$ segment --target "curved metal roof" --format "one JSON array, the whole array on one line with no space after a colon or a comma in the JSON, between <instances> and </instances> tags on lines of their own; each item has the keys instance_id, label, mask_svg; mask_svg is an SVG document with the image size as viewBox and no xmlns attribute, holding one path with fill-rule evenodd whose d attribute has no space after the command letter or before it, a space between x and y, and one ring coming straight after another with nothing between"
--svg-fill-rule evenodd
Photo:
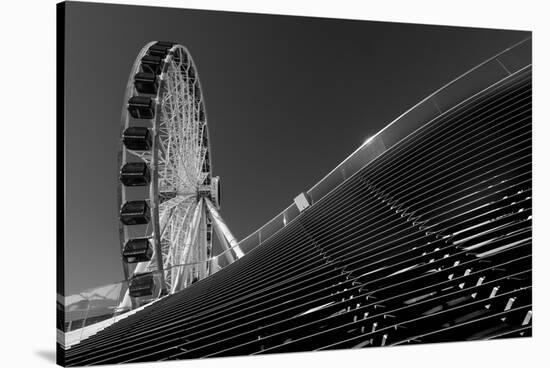
<instances>
[{"instance_id":1,"label":"curved metal roof","mask_svg":"<svg viewBox=\"0 0 550 368\"><path fill-rule=\"evenodd\" d=\"M531 65L532 53L531 37L529 37L502 51L454 79L431 94L392 121L376 134L366 141L306 192L313 204L319 201L345 181L378 157L417 130L435 119L469 100L473 96L487 89L504 78ZM301 213L293 202L281 212L255 231L250 234L238 243L246 254L287 225Z\"/></svg>"}]
</instances>

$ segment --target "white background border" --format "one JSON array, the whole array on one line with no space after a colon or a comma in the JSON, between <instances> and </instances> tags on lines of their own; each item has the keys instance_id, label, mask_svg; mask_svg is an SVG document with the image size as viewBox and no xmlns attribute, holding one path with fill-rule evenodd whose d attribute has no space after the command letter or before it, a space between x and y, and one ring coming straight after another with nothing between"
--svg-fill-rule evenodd
<instances>
[{"instance_id":1,"label":"white background border","mask_svg":"<svg viewBox=\"0 0 550 368\"><path fill-rule=\"evenodd\" d=\"M0 329L1 339L0 367L33 367L53 366L55 351L55 73L55 1L46 0L28 1L2 1L0 16L1 58L0 89L2 105L0 117L0 146L2 161L0 176L2 198L0 252L2 259L0 287ZM246 357L129 365L143 367L253 367L310 366L333 367L343 366L462 367L490 366L496 367L548 366L549 352L549 272L550 264L548 235L550 224L548 213L550 185L548 178L549 166L549 73L550 67L549 12L543 0L507 1L470 0L441 1L415 0L351 1L341 0L328 2L295 0L261 1L193 1L162 0L158 1L109 1L115 3L194 8L384 21L530 30L534 31L534 212L534 338L485 342L438 344L315 353L286 354L263 357Z\"/></svg>"}]
</instances>

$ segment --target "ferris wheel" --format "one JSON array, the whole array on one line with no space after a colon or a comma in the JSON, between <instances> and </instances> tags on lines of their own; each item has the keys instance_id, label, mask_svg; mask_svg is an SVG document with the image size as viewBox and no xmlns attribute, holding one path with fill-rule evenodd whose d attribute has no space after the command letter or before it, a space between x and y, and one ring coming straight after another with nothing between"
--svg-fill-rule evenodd
<instances>
[{"instance_id":1,"label":"ferris wheel","mask_svg":"<svg viewBox=\"0 0 550 368\"><path fill-rule=\"evenodd\" d=\"M213 231L217 234L223 254L231 262L244 254L219 213L220 203L220 178L212 175L211 154L204 98L194 62L186 48L176 43L156 41L149 43L142 48L133 65L126 89L121 122L121 143L118 157L120 166L118 198L120 209L119 229L124 273L130 286L122 303L124 307L140 305L164 295L176 292L217 271L218 257L213 254Z\"/></svg>"}]
</instances>

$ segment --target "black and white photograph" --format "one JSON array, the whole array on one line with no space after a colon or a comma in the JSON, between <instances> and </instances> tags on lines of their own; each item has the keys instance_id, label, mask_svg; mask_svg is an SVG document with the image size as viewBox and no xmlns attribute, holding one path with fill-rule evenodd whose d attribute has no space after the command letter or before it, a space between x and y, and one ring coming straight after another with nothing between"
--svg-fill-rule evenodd
<instances>
[{"instance_id":1,"label":"black and white photograph","mask_svg":"<svg viewBox=\"0 0 550 368\"><path fill-rule=\"evenodd\" d=\"M139 363L143 366L222 364L233 359L256 366L275 356L293 366L306 366L302 353L322 363L324 354L339 354L327 365L383 365L375 355L409 354L400 364L480 366L513 354L513 363L535 361L534 348L547 311L533 301L545 292L544 279L534 277L534 260L545 262L533 231L544 230L543 188L532 188L545 164L534 164L534 143L545 140L535 133L533 107L546 103L533 95L533 68L537 34L531 26L501 23L421 22L415 17L384 20L364 12L353 18L335 14L243 10L184 4L63 2L48 4L55 25L54 74L55 93L50 89L52 108L52 181L51 213L34 205L23 212L29 235L41 236L31 222L46 220L54 238L32 241L51 255L47 271L26 267L36 281L19 286L31 293L46 277L55 278L56 296L44 301L56 329L49 332L51 349L34 350L37 360L65 367ZM33 185L40 187L41 153L35 151L26 169L35 171ZM36 335L35 328L24 323L15 343ZM29 102L49 92L44 90L29 94ZM41 309L40 289L31 310ZM468 352L472 345L484 358Z\"/></svg>"},{"instance_id":2,"label":"black and white photograph","mask_svg":"<svg viewBox=\"0 0 550 368\"><path fill-rule=\"evenodd\" d=\"M70 3L58 4L60 32L64 32L65 84L65 265L59 304L59 363L71 366L357 348L531 336L533 313L531 306L531 32L170 9Z\"/></svg>"}]
</instances>

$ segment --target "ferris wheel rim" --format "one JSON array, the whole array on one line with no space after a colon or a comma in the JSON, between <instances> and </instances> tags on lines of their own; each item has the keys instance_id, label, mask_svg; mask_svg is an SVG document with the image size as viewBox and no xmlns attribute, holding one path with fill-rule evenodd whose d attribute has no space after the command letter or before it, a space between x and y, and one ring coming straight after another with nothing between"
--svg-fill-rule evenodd
<instances>
[{"instance_id":1,"label":"ferris wheel rim","mask_svg":"<svg viewBox=\"0 0 550 368\"><path fill-rule=\"evenodd\" d=\"M156 41L150 41L141 48L134 61L128 76L121 111L121 120L119 136L122 140L123 133L129 124L129 113L127 107L127 103L129 99L133 94L133 76L136 74L140 67L140 61L147 51ZM123 250L127 236L127 229L120 221L118 222L121 258L124 277L128 281L130 278L128 267L124 264L123 257ZM126 159L126 151L122 142L120 142L117 157L117 167L121 168ZM119 182L117 186L117 196L118 208L121 208L125 202L125 191L123 187Z\"/></svg>"}]
</instances>

